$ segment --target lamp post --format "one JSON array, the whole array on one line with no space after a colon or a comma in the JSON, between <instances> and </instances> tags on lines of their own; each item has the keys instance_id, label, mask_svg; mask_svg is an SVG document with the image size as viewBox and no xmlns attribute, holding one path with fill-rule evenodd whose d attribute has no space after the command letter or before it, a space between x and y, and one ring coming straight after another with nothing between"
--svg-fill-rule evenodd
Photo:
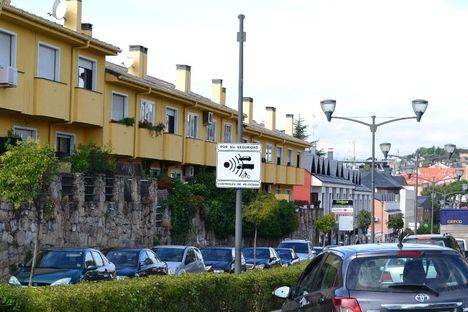
<instances>
[{"instance_id":1,"label":"lamp post","mask_svg":"<svg viewBox=\"0 0 468 312\"><path fill-rule=\"evenodd\" d=\"M373 244L375 241L375 174L375 134L378 127L391 123L398 121L412 119L416 119L417 122L420 122L421 118L425 112L428 105L428 101L424 100L413 100L412 103L413 110L416 116L409 117L405 117L393 119L379 123L376 123L376 115L371 116L371 123L367 123L362 121L350 118L344 117L333 116L336 106L336 101L332 99L328 99L320 102L321 107L329 122L333 119L338 119L345 120L357 123L369 127L372 134L372 154L371 177L372 198L371 209L372 222L371 223L371 239Z\"/></svg>"}]
</instances>

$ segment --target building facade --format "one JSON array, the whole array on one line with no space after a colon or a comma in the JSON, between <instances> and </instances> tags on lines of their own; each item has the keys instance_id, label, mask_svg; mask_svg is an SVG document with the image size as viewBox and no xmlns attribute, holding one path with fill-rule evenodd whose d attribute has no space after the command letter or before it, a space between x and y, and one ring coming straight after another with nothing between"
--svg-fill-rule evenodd
<instances>
[{"instance_id":1,"label":"building facade","mask_svg":"<svg viewBox=\"0 0 468 312\"><path fill-rule=\"evenodd\" d=\"M163 174L178 178L189 178L201 170L214 170L216 159L216 144L222 142L237 142L237 111L226 105L226 92L221 79L212 79L212 97L208 98L195 93L191 88L191 67L187 65L176 65L176 83L164 81L147 74L148 50L140 45L130 46L129 52L132 56L132 64L128 67L107 62L106 57L116 55L122 51L114 45L95 39L92 35L92 25L81 23L82 0L68 0L64 26L57 24L12 6L5 0L0 11L0 137L19 137L23 139L31 138L55 146L59 157L70 156L77 145L92 142L100 146L108 146L118 162L139 163L146 169L156 175ZM264 190L277 194L278 198L291 199L293 185L302 185L304 177L302 166L303 153L310 143L293 138L293 115L286 115L286 129L280 132L276 127L276 108L266 107L266 125L255 122L253 118L253 98L244 98L244 142L261 144L263 152L262 178Z\"/></svg>"}]
</instances>

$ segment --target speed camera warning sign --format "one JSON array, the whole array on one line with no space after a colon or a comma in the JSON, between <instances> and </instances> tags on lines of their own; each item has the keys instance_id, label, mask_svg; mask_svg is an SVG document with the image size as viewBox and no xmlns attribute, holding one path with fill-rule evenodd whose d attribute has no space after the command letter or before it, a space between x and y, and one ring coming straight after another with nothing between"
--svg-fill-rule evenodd
<instances>
[{"instance_id":1,"label":"speed camera warning sign","mask_svg":"<svg viewBox=\"0 0 468 312\"><path fill-rule=\"evenodd\" d=\"M261 184L261 145L257 144L248 144L222 143L217 145L217 153L216 182L218 188L260 188Z\"/></svg>"}]
</instances>

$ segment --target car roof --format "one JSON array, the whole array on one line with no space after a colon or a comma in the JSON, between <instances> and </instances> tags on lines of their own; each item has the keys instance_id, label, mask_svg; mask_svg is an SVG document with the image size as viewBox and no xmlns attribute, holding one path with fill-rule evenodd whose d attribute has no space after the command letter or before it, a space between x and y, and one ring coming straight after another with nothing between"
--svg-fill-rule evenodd
<instances>
[{"instance_id":1,"label":"car roof","mask_svg":"<svg viewBox=\"0 0 468 312\"><path fill-rule=\"evenodd\" d=\"M290 248L274 248L277 250L281 250L294 251L294 249Z\"/></svg>"},{"instance_id":2,"label":"car roof","mask_svg":"<svg viewBox=\"0 0 468 312\"><path fill-rule=\"evenodd\" d=\"M404 238L404 240L408 239L423 238L428 238L426 239L433 238L444 238L451 235L447 234L420 234L418 235L409 235Z\"/></svg>"},{"instance_id":3,"label":"car roof","mask_svg":"<svg viewBox=\"0 0 468 312\"><path fill-rule=\"evenodd\" d=\"M223 247L219 246L221 247L213 246L207 246L209 247L205 247L201 250L208 249L217 249L228 250L232 250L235 248L229 247Z\"/></svg>"},{"instance_id":4,"label":"car roof","mask_svg":"<svg viewBox=\"0 0 468 312\"><path fill-rule=\"evenodd\" d=\"M434 251L454 251L453 249L436 245L420 244L405 244L400 248L398 244L389 243L387 244L366 244L343 246L332 247L327 250L329 251L333 251L344 254L346 256L354 254L376 253L380 253L393 252L403 250Z\"/></svg>"},{"instance_id":5,"label":"car roof","mask_svg":"<svg viewBox=\"0 0 468 312\"><path fill-rule=\"evenodd\" d=\"M255 247L256 250L257 248L257 250L260 249L269 249L273 247ZM245 247L242 249L254 249L255 248L254 247Z\"/></svg>"},{"instance_id":6,"label":"car roof","mask_svg":"<svg viewBox=\"0 0 468 312\"><path fill-rule=\"evenodd\" d=\"M180 245L159 245L157 246L152 247L155 248L166 248L181 249L192 248L196 248L192 246Z\"/></svg>"},{"instance_id":7,"label":"car roof","mask_svg":"<svg viewBox=\"0 0 468 312\"><path fill-rule=\"evenodd\" d=\"M106 250L107 252L114 251L134 251L151 250L147 248L136 248L124 247L122 248L113 248Z\"/></svg>"},{"instance_id":8,"label":"car roof","mask_svg":"<svg viewBox=\"0 0 468 312\"><path fill-rule=\"evenodd\" d=\"M98 249L86 247L81 248L79 247L68 247L62 248L56 247L52 247L50 248L45 248L41 250L44 251L67 251L74 252L93 251L99 251Z\"/></svg>"},{"instance_id":9,"label":"car roof","mask_svg":"<svg viewBox=\"0 0 468 312\"><path fill-rule=\"evenodd\" d=\"M281 244L286 243L310 243L310 241L306 240L302 240L298 239L296 240L283 240L281 243Z\"/></svg>"}]
</instances>

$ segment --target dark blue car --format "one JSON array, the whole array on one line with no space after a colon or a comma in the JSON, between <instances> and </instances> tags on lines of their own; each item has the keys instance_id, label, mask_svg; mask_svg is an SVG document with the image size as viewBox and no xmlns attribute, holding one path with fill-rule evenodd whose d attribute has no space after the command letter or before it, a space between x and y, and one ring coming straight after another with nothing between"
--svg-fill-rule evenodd
<instances>
[{"instance_id":1,"label":"dark blue car","mask_svg":"<svg viewBox=\"0 0 468 312\"><path fill-rule=\"evenodd\" d=\"M245 258L246 264L253 269L267 269L277 267L281 267L282 265L281 260L274 248L268 247L257 247L255 251L255 257L254 254L254 248L243 248L242 252Z\"/></svg>"},{"instance_id":2,"label":"dark blue car","mask_svg":"<svg viewBox=\"0 0 468 312\"><path fill-rule=\"evenodd\" d=\"M107 258L115 264L117 272L117 278L134 277L154 275L166 275L168 270L166 263L161 261L152 250L143 248L120 248L118 249L111 249L106 253Z\"/></svg>"},{"instance_id":3,"label":"dark blue car","mask_svg":"<svg viewBox=\"0 0 468 312\"><path fill-rule=\"evenodd\" d=\"M296 286L292 288L285 286L277 288L273 293L278 297L286 299L281 311L350 311L354 312L377 311L452 311L461 312L468 311L468 264L458 252L452 249L433 245L411 244L398 245L394 244L364 245L333 247L329 248L312 260L301 275Z\"/></svg>"},{"instance_id":4,"label":"dark blue car","mask_svg":"<svg viewBox=\"0 0 468 312\"><path fill-rule=\"evenodd\" d=\"M281 262L283 266L290 266L296 264L300 262L300 260L294 249L290 248L276 248L276 251L279 255L281 259Z\"/></svg>"},{"instance_id":5,"label":"dark blue car","mask_svg":"<svg viewBox=\"0 0 468 312\"><path fill-rule=\"evenodd\" d=\"M234 273L235 252L234 248L228 247L207 247L201 250L201 252L204 260L205 266L210 266L213 272L218 273L223 272L230 273ZM241 267L244 272L246 269L246 263L242 254L241 256Z\"/></svg>"},{"instance_id":6,"label":"dark blue car","mask_svg":"<svg viewBox=\"0 0 468 312\"><path fill-rule=\"evenodd\" d=\"M32 280L32 286L54 286L71 284L75 284L85 280L89 281L110 280L116 278L116 272L114 264L107 259L102 253L97 250L89 248L55 248L41 251L38 255ZM27 265L20 265L19 269L9 280L9 284L17 286L28 286L31 269L31 260Z\"/></svg>"}]
</instances>

